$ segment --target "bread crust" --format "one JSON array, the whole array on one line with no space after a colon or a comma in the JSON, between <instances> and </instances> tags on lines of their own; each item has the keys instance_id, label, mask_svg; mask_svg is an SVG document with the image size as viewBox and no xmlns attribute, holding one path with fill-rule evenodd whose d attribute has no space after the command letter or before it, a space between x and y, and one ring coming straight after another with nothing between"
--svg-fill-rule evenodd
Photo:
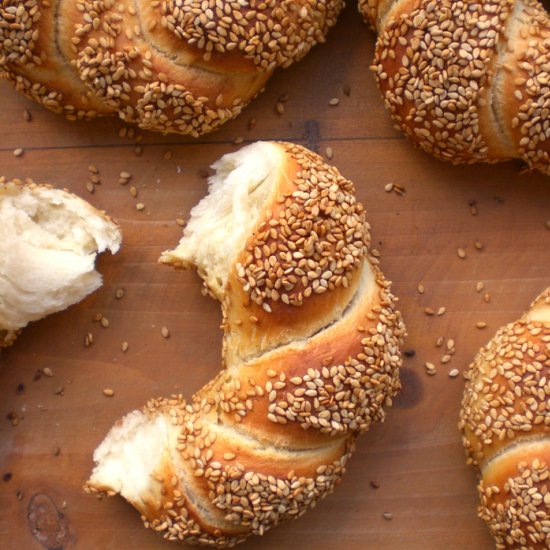
<instances>
[{"instance_id":1,"label":"bread crust","mask_svg":"<svg viewBox=\"0 0 550 550\"><path fill-rule=\"evenodd\" d=\"M365 18L379 33L372 69L375 74L387 108L398 127L421 148L439 158L454 163L494 162L516 158L522 159L530 168L550 175L550 129L545 122L550 104L549 80L547 75L550 17L538 0L491 0L458 2L454 0L402 0L396 1L360 0L359 8Z\"/></svg>"},{"instance_id":2,"label":"bread crust","mask_svg":"<svg viewBox=\"0 0 550 550\"><path fill-rule=\"evenodd\" d=\"M137 124L142 128L164 132L177 132L196 136L213 130L240 113L242 109L261 89L277 67L285 67L302 58L313 45L324 40L343 6L343 0L269 0L263 3L230 1L210 7L199 0L184 2L177 0L54 0L47 2L36 0L1 0L0 5L0 75L12 81L19 90L53 111L65 113L69 118L88 118L98 115L117 114L125 121Z\"/></svg>"},{"instance_id":3,"label":"bread crust","mask_svg":"<svg viewBox=\"0 0 550 550\"><path fill-rule=\"evenodd\" d=\"M548 382L550 373L550 287L533 302L528 311L519 320L500 329L490 343L478 353L467 374L467 382L463 399L459 426L463 433L463 442L468 454L468 460L479 471L481 479L478 489L481 500L478 515L487 522L499 548L543 549L550 543L550 533L547 528L550 521L550 480L549 476L550 458L550 386Z\"/></svg>"},{"instance_id":4,"label":"bread crust","mask_svg":"<svg viewBox=\"0 0 550 550\"><path fill-rule=\"evenodd\" d=\"M235 544L252 534L261 534L280 523L300 516L331 492L340 481L358 435L368 429L372 422L384 420L383 407L390 404L399 387L400 348L405 329L389 284L368 252L369 230L363 207L355 201L353 185L314 154L298 146L282 143L271 146L282 150L280 177L272 181L273 190L241 251L237 251L224 287L217 292L224 317L225 370L195 394L190 405L179 397L151 401L141 414L153 420L163 413L170 419L177 445L169 451L173 465L156 468L155 472L181 472L175 477L160 473L167 492L155 509L144 509L136 495L128 498L126 489L109 479L110 463L104 457L112 452L112 463L119 464L121 453L116 452L120 431L108 436L95 453L96 467L86 487L90 492L119 492L143 513L146 525L163 534L164 538L221 547ZM340 258L348 258L338 280L326 285L326 292L305 292L313 286L309 278L288 289L288 302L269 292L259 279L251 285L252 274L245 276L247 262L242 256L251 253L254 260L275 267L271 245L254 253L270 220L290 220L287 230L268 234L285 258L285 243L295 243L296 258L302 259L304 224L319 237L318 248L309 255L311 271L326 260L337 266ZM183 238L177 250L167 257L176 262L189 263ZM236 322L245 312L259 315L253 326ZM171 497L167 483L181 495L176 505ZM323 240L328 234L338 237L332 244ZM278 276L292 272L291 261ZM301 223L295 223L285 213L290 213ZM341 282L349 276L349 288ZM273 288L278 288L276 277L272 278ZM197 266L207 282L209 276ZM169 505L177 514L166 513Z\"/></svg>"}]
</instances>

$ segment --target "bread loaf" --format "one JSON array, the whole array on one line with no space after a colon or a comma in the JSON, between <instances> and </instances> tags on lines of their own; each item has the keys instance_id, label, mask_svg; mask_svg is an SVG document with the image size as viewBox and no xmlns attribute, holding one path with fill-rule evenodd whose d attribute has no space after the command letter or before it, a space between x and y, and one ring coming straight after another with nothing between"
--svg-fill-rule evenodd
<instances>
[{"instance_id":1,"label":"bread loaf","mask_svg":"<svg viewBox=\"0 0 550 550\"><path fill-rule=\"evenodd\" d=\"M118 251L121 241L120 230L116 223L82 199L66 191L30 182L25 184L0 179L0 348L12 344L20 330L29 323L76 303L101 286L101 275L93 268L97 254L108 249L114 254Z\"/></svg>"},{"instance_id":2,"label":"bread loaf","mask_svg":"<svg viewBox=\"0 0 550 550\"><path fill-rule=\"evenodd\" d=\"M372 66L386 105L397 126L423 149L441 159L456 163L491 162L519 158L531 168L550 174L550 129L547 112L550 106L550 83L548 71L550 56L550 18L542 4L536 0L397 0L359 0L360 9L368 22L378 33L375 58Z\"/></svg>"},{"instance_id":3,"label":"bread loaf","mask_svg":"<svg viewBox=\"0 0 550 550\"><path fill-rule=\"evenodd\" d=\"M144 129L166 132L179 132L196 136L213 130L240 113L243 108L262 88L276 67L286 67L303 57L315 43L323 41L343 5L343 0L289 0L207 2L196 0L72 0L68 1L0 0L0 75L12 81L17 89L52 110L73 119L113 114Z\"/></svg>"},{"instance_id":4,"label":"bread loaf","mask_svg":"<svg viewBox=\"0 0 550 550\"><path fill-rule=\"evenodd\" d=\"M144 409L132 412L116 424L94 453L95 468L86 487L89 492L124 496L140 513L145 524L167 538L219 547L236 544L252 534L262 534L279 523L300 516L333 490L344 472L358 434L384 418L384 409L399 388L400 343L405 330L387 281L369 253L369 228L363 207L355 199L353 185L318 156L297 145L281 143L257 143L222 158L214 166L209 195L195 207L177 249L163 253L161 261L176 267L195 267L203 279L206 291L220 301L223 315L223 370L187 402L180 396L150 401Z\"/></svg>"},{"instance_id":5,"label":"bread loaf","mask_svg":"<svg viewBox=\"0 0 550 550\"><path fill-rule=\"evenodd\" d=\"M480 497L479 515L487 524L496 541L497 549L540 550L550 548L550 286L535 301L529 310L519 320L500 329L492 340L478 354L469 369L460 418L460 426L469 461L476 467L480 475L478 490Z\"/></svg>"}]
</instances>

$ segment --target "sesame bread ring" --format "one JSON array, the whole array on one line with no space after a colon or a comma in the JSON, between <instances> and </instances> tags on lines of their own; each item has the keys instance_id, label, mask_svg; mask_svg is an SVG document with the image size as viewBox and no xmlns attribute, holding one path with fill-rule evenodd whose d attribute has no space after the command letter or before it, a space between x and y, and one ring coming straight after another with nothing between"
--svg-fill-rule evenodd
<instances>
[{"instance_id":1,"label":"sesame bread ring","mask_svg":"<svg viewBox=\"0 0 550 550\"><path fill-rule=\"evenodd\" d=\"M236 544L252 534L262 534L280 523L300 516L333 490L342 476L358 435L376 421L384 421L384 410L399 388L400 345L405 330L387 281L369 253L369 228L363 207L356 201L353 185L317 155L299 146L285 143L259 142L223 157L214 166L209 195L194 208L178 247L163 254L160 261L178 267L195 267L203 279L206 291L221 302L224 334L223 347L224 369L186 403L181 396L150 401L144 409L132 412L116 424L93 454L96 466L86 487L89 492L123 495L141 513L144 523L168 539L221 547Z\"/></svg>"},{"instance_id":2,"label":"sesame bread ring","mask_svg":"<svg viewBox=\"0 0 550 550\"><path fill-rule=\"evenodd\" d=\"M0 75L14 82L16 88L53 111L65 113L69 118L88 118L98 115L117 114L124 120L146 129L164 132L178 132L195 136L211 131L240 113L242 109L261 89L276 67L286 67L303 57L313 45L322 41L343 6L343 0L287 0L206 2L199 0L0 0Z\"/></svg>"},{"instance_id":3,"label":"sesame bread ring","mask_svg":"<svg viewBox=\"0 0 550 550\"><path fill-rule=\"evenodd\" d=\"M519 320L500 329L490 343L478 353L468 372L460 419L460 426L470 462L479 470L481 478L478 488L481 501L478 514L487 524L496 541L497 549L541 550L550 548L550 286L535 301L529 310Z\"/></svg>"},{"instance_id":4,"label":"sesame bread ring","mask_svg":"<svg viewBox=\"0 0 550 550\"><path fill-rule=\"evenodd\" d=\"M550 175L550 127L548 114L550 107L550 17L538 0L399 0L359 0L359 7L365 18L379 34L373 66L386 106L398 127L424 150L441 159L456 163L493 162L518 158L526 162L529 167Z\"/></svg>"}]
</instances>

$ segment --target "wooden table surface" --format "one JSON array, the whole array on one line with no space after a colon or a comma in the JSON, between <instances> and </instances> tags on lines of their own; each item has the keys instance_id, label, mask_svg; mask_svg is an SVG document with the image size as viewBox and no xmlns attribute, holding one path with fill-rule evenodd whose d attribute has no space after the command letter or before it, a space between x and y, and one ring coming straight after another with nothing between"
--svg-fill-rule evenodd
<instances>
[{"instance_id":1,"label":"wooden table surface","mask_svg":"<svg viewBox=\"0 0 550 550\"><path fill-rule=\"evenodd\" d=\"M233 140L279 139L302 143L323 153L332 147L334 164L355 183L360 200L365 204L384 273L392 280L409 333L404 349L416 352L404 360L403 389L385 421L361 438L343 482L333 495L301 519L241 545L244 549L456 549L483 550L495 547L485 527L476 516L475 473L466 467L457 422L464 379L447 376L451 369L464 370L478 349L502 324L514 320L549 283L550 247L550 180L537 174L520 175L521 163L453 167L426 156L393 129L369 70L375 40L351 3L324 45L316 47L302 62L273 76L264 93L237 119L218 132L198 139L127 130L119 120L106 118L90 122L71 122L44 110L14 92L6 82L0 83L0 173L9 178L30 178L68 188L119 220L125 242L117 256L104 255L97 264L104 277L104 287L78 305L28 326L13 347L3 352L0 361L0 544L3 548L38 549L56 546L34 536L27 515L41 503L50 505L52 528L64 531L62 549L163 549L171 546L141 526L138 514L120 498L98 500L83 493L82 486L92 468L92 452L116 419L154 397L180 392L189 397L220 369L220 313L217 303L201 295L199 278L192 272L179 272L156 264L161 251L174 246L182 233L175 219L184 218L206 191L205 169L220 156L237 148ZM454 339L457 350L450 363L440 364L445 351L435 343L438 338ZM91 195L87 190L89 164L97 165L101 182ZM117 181L121 171L132 173L131 183L122 187ZM404 195L384 191L390 181L405 189ZM284 115L275 113L276 101L287 94ZM107 329L92 320L98 312L111 322ZM437 375L428 377L423 364L428 361L437 366ZM427 316L426 308L447 308L443 315ZM86 348L83 340L91 331L94 344ZM116 392L111 399L102 394L107 386ZM163 325L171 330L168 340L161 335ZM138 198L131 197L129 185L137 187ZM126 289L123 299L114 298L119 288ZM338 106L328 105L333 96L341 99ZM120 351L123 340L129 343L127 354ZM12 155L15 148L24 148L22 157ZM475 328L478 320L488 323L486 329ZM139 157L134 151L138 140L143 150ZM475 292L479 280L486 286L482 292ZM38 374L48 366L53 377ZM423 296L416 289L420 282L426 287ZM466 258L459 258L457 248L465 249ZM145 205L143 212L136 209L137 201ZM26 108L33 120L23 119Z\"/></svg>"}]
</instances>

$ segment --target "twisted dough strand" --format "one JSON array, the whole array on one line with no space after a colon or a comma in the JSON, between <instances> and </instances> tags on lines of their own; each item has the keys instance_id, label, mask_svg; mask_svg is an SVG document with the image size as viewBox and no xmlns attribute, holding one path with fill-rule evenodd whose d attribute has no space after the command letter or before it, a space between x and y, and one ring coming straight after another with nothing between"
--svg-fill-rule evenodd
<instances>
[{"instance_id":1,"label":"twisted dough strand","mask_svg":"<svg viewBox=\"0 0 550 550\"><path fill-rule=\"evenodd\" d=\"M70 118L83 118L116 113L124 120L151 130L186 133L195 136L211 131L240 113L242 109L262 88L277 66L286 67L303 57L315 43L322 42L343 6L343 0L255 0L219 2L212 0L0 0L0 75L12 81L16 88L53 111L62 112Z\"/></svg>"},{"instance_id":2,"label":"twisted dough strand","mask_svg":"<svg viewBox=\"0 0 550 550\"><path fill-rule=\"evenodd\" d=\"M550 299L550 287L535 300L530 309L521 319L500 329L488 345L480 350L468 372L460 419L463 440L470 462L479 470L481 479L478 486L480 498L479 516L487 523L499 549L541 550L550 547Z\"/></svg>"},{"instance_id":3,"label":"twisted dough strand","mask_svg":"<svg viewBox=\"0 0 550 550\"><path fill-rule=\"evenodd\" d=\"M222 301L225 369L186 403L180 396L152 401L141 411L134 411L115 426L93 455L97 465L86 488L90 491L111 494L120 493L141 512L145 524L169 539L219 546L233 545L251 534L261 534L275 525L302 515L333 490L344 472L357 436L384 417L383 405L388 405L399 388L400 343L405 330L393 297L375 259L368 255L370 240L364 209L355 199L353 185L315 155L294 144L258 144L226 157L216 166L221 174L234 170L241 189L246 183L246 175L253 167L236 172L244 155L266 171L250 182L249 194L260 193L263 184L269 187L253 222L224 275L210 258L208 242L220 227L211 209L223 201L213 184L209 209L198 204L178 249L163 254L163 262L197 267L210 293ZM142 437L145 445L154 458L145 459L139 445ZM230 236L223 235L223 250L232 248ZM220 218L223 227L232 225L230 218ZM258 268L251 277L253 263Z\"/></svg>"},{"instance_id":4,"label":"twisted dough strand","mask_svg":"<svg viewBox=\"0 0 550 550\"><path fill-rule=\"evenodd\" d=\"M398 127L424 150L441 159L455 163L492 162L520 157L531 168L550 174L550 124L548 117L550 106L550 18L542 5L536 0L412 0L394 1L360 0L359 6L365 18L379 33L373 66L386 106Z\"/></svg>"}]
</instances>

